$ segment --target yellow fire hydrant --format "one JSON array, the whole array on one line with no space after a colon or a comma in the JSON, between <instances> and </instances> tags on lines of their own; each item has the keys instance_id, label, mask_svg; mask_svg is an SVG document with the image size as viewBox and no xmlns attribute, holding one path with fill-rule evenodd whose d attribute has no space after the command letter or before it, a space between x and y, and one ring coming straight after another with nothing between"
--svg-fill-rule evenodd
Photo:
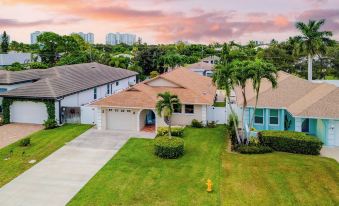
<instances>
[{"instance_id":1,"label":"yellow fire hydrant","mask_svg":"<svg viewBox=\"0 0 339 206\"><path fill-rule=\"evenodd\" d=\"M212 185L213 185L211 180L209 179L208 179L206 184L207 186L207 192L212 192Z\"/></svg>"}]
</instances>

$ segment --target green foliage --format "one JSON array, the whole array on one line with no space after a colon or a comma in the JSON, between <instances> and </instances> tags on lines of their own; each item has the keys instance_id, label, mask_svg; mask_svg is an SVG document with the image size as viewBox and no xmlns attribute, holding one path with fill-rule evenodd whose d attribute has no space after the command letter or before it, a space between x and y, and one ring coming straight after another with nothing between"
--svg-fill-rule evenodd
<instances>
[{"instance_id":1,"label":"green foliage","mask_svg":"<svg viewBox=\"0 0 339 206\"><path fill-rule=\"evenodd\" d=\"M79 53L69 54L63 55L56 64L58 66L64 65L68 65L84 63L89 62L90 59L89 58L87 53L85 52L77 52Z\"/></svg>"},{"instance_id":2,"label":"green foliage","mask_svg":"<svg viewBox=\"0 0 339 206\"><path fill-rule=\"evenodd\" d=\"M47 69L48 67L48 65L41 62L32 62L28 64L28 68L31 69Z\"/></svg>"},{"instance_id":3,"label":"green foliage","mask_svg":"<svg viewBox=\"0 0 339 206\"><path fill-rule=\"evenodd\" d=\"M1 42L1 46L0 44L1 50L3 53L7 53L9 49L9 37L6 32L5 30L2 35Z\"/></svg>"},{"instance_id":4,"label":"green foliage","mask_svg":"<svg viewBox=\"0 0 339 206\"><path fill-rule=\"evenodd\" d=\"M171 138L167 137L157 137L154 141L154 154L158 156L165 159L176 159L183 155L184 153L184 141L182 138L174 137Z\"/></svg>"},{"instance_id":5,"label":"green foliage","mask_svg":"<svg viewBox=\"0 0 339 206\"><path fill-rule=\"evenodd\" d=\"M196 128L203 128L204 126L202 122L195 119L193 119L191 123L191 127Z\"/></svg>"},{"instance_id":6,"label":"green foliage","mask_svg":"<svg viewBox=\"0 0 339 206\"><path fill-rule=\"evenodd\" d=\"M260 145L260 141L259 138L255 137L250 137L249 140L249 145L256 146Z\"/></svg>"},{"instance_id":7,"label":"green foliage","mask_svg":"<svg viewBox=\"0 0 339 206\"><path fill-rule=\"evenodd\" d=\"M20 71L25 70L25 69L24 65L23 65L18 62L14 62L12 65L5 67L5 70L12 71Z\"/></svg>"},{"instance_id":8,"label":"green foliage","mask_svg":"<svg viewBox=\"0 0 339 206\"><path fill-rule=\"evenodd\" d=\"M236 151L243 154L259 154L270 153L274 151L269 147L267 146L257 145L246 145L240 144L242 145L238 145L234 148L235 150Z\"/></svg>"},{"instance_id":9,"label":"green foliage","mask_svg":"<svg viewBox=\"0 0 339 206\"><path fill-rule=\"evenodd\" d=\"M319 154L323 144L318 138L306 134L301 132L287 131L263 131L259 132L259 140L263 145L268 146L277 151L281 151L285 152L305 154L317 155Z\"/></svg>"},{"instance_id":10,"label":"green foliage","mask_svg":"<svg viewBox=\"0 0 339 206\"><path fill-rule=\"evenodd\" d=\"M53 129L57 127L58 125L55 119L49 119L45 120L43 124L45 129L47 130L49 129Z\"/></svg>"},{"instance_id":11,"label":"green foliage","mask_svg":"<svg viewBox=\"0 0 339 206\"><path fill-rule=\"evenodd\" d=\"M231 138L231 142L232 146L236 145L238 143L237 139L236 134L234 123L234 118L235 120L236 125L240 124L239 123L238 118L239 117L235 114L230 113L228 117L228 121L226 126L229 132L230 138Z\"/></svg>"},{"instance_id":12,"label":"green foliage","mask_svg":"<svg viewBox=\"0 0 339 206\"><path fill-rule=\"evenodd\" d=\"M63 47L63 38L57 34L52 32L44 32L37 37L37 41L39 46L39 50L38 52L40 56L43 63L50 65L54 65L56 62L59 55L59 52L61 52Z\"/></svg>"},{"instance_id":13,"label":"green foliage","mask_svg":"<svg viewBox=\"0 0 339 206\"><path fill-rule=\"evenodd\" d=\"M150 71L150 78L154 78L158 76L159 74L160 73L156 71L152 71L151 73Z\"/></svg>"},{"instance_id":14,"label":"green foliage","mask_svg":"<svg viewBox=\"0 0 339 206\"><path fill-rule=\"evenodd\" d=\"M207 120L206 127L209 128L215 128L217 126L216 121L212 121L208 122Z\"/></svg>"},{"instance_id":15,"label":"green foliage","mask_svg":"<svg viewBox=\"0 0 339 206\"><path fill-rule=\"evenodd\" d=\"M30 146L31 145L31 141L30 137L26 137L28 138L21 139L19 142L19 146L24 147Z\"/></svg>"},{"instance_id":16,"label":"green foliage","mask_svg":"<svg viewBox=\"0 0 339 206\"><path fill-rule=\"evenodd\" d=\"M178 137L182 137L184 134L184 127L177 126L173 126L172 128L171 126L171 134L174 136ZM158 127L157 130L157 136L164 136L168 135L168 127Z\"/></svg>"}]
</instances>

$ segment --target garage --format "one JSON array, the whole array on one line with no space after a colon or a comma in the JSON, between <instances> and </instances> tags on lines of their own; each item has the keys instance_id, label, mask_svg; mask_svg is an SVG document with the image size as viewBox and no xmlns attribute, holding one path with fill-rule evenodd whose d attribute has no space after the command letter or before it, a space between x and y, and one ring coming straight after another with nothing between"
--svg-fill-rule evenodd
<instances>
[{"instance_id":1,"label":"garage","mask_svg":"<svg viewBox=\"0 0 339 206\"><path fill-rule=\"evenodd\" d=\"M107 112L107 129L113 130L117 130L136 131L137 129L137 113L134 111L127 109L108 109Z\"/></svg>"},{"instance_id":2,"label":"garage","mask_svg":"<svg viewBox=\"0 0 339 206\"><path fill-rule=\"evenodd\" d=\"M48 119L47 109L45 104L40 102L24 101L14 101L10 107L10 122L19 123L43 124L44 121Z\"/></svg>"}]
</instances>

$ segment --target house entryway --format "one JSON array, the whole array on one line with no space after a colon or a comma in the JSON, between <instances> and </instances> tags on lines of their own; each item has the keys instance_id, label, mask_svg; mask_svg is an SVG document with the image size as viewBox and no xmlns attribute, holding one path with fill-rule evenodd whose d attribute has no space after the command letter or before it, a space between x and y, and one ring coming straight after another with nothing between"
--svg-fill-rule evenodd
<instances>
[{"instance_id":1,"label":"house entryway","mask_svg":"<svg viewBox=\"0 0 339 206\"><path fill-rule=\"evenodd\" d=\"M146 132L150 132L154 133L156 129L156 116L153 110L147 109L140 111L139 117L140 131Z\"/></svg>"}]
</instances>

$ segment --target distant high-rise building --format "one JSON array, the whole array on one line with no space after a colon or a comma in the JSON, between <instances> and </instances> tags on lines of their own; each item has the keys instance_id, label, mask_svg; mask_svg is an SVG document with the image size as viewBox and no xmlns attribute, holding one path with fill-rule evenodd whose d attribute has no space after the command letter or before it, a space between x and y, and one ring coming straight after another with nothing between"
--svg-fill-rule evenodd
<instances>
[{"instance_id":1,"label":"distant high-rise building","mask_svg":"<svg viewBox=\"0 0 339 206\"><path fill-rule=\"evenodd\" d=\"M93 33L89 33L77 32L79 33L74 33L80 35L84 40L86 42L90 44L94 44L94 35Z\"/></svg>"},{"instance_id":2,"label":"distant high-rise building","mask_svg":"<svg viewBox=\"0 0 339 206\"><path fill-rule=\"evenodd\" d=\"M2 42L2 38L3 34L2 32L0 35L0 44ZM10 42L10 34L9 36L6 32L8 38L8 42Z\"/></svg>"},{"instance_id":3,"label":"distant high-rise building","mask_svg":"<svg viewBox=\"0 0 339 206\"><path fill-rule=\"evenodd\" d=\"M121 33L117 32L118 33L108 33L106 36L106 44L110 45L114 45L122 43L129 45L133 45L136 41L136 35L132 34L125 33Z\"/></svg>"},{"instance_id":4,"label":"distant high-rise building","mask_svg":"<svg viewBox=\"0 0 339 206\"><path fill-rule=\"evenodd\" d=\"M31 44L36 44L37 42L37 37L44 32L39 31L36 31L32 33L31 34Z\"/></svg>"}]
</instances>

